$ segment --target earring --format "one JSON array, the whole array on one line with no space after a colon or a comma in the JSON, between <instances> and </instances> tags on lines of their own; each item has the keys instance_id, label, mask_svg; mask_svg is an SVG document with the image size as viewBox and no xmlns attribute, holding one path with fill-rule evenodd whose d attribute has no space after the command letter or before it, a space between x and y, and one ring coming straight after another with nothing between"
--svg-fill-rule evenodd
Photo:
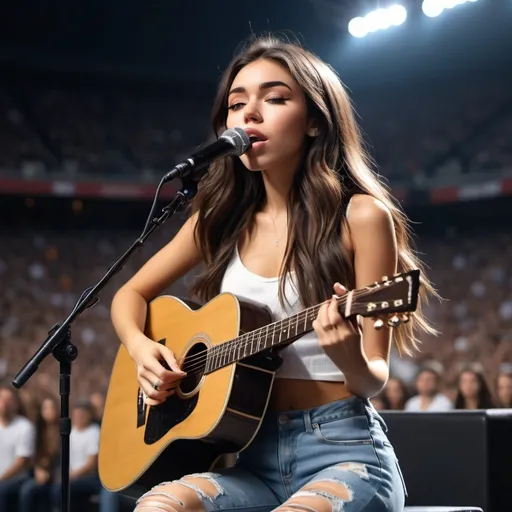
<instances>
[{"instance_id":1,"label":"earring","mask_svg":"<svg viewBox=\"0 0 512 512\"><path fill-rule=\"evenodd\" d=\"M314 137L316 137L318 134L318 129L316 128L314 128L310 130L309 136Z\"/></svg>"}]
</instances>

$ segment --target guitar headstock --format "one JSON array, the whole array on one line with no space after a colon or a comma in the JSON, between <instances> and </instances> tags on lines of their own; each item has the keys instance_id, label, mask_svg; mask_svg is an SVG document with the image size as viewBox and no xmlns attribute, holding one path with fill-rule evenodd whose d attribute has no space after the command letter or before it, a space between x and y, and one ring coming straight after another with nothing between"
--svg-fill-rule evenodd
<instances>
[{"instance_id":1,"label":"guitar headstock","mask_svg":"<svg viewBox=\"0 0 512 512\"><path fill-rule=\"evenodd\" d=\"M368 287L354 291L353 296L347 316L357 315L376 318L374 326L377 330L385 326L382 317L388 317L387 326L396 327L409 320L409 314L416 310L420 283L420 270L413 270L405 273L398 274L390 278L385 277L380 281Z\"/></svg>"}]
</instances>

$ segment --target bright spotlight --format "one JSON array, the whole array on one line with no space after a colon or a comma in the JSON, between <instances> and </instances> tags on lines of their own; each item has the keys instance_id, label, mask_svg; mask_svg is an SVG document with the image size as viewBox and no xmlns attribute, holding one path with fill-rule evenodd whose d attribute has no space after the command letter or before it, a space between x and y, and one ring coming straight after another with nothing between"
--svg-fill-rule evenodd
<instances>
[{"instance_id":1,"label":"bright spotlight","mask_svg":"<svg viewBox=\"0 0 512 512\"><path fill-rule=\"evenodd\" d=\"M382 30L388 28L389 28L387 12L383 9L378 9L371 12L365 16L366 24L370 32L374 32L378 30Z\"/></svg>"},{"instance_id":2,"label":"bright spotlight","mask_svg":"<svg viewBox=\"0 0 512 512\"><path fill-rule=\"evenodd\" d=\"M357 17L351 20L348 25L349 32L352 36L360 38L365 36L372 32L388 29L392 26L398 26L405 22L407 16L407 12L404 6L400 5L393 5L387 8L380 8L373 11L362 17Z\"/></svg>"},{"instance_id":3,"label":"bright spotlight","mask_svg":"<svg viewBox=\"0 0 512 512\"><path fill-rule=\"evenodd\" d=\"M355 37L360 38L365 37L369 32L366 24L366 20L361 17L356 17L351 20L348 25L348 29L350 34Z\"/></svg>"},{"instance_id":4,"label":"bright spotlight","mask_svg":"<svg viewBox=\"0 0 512 512\"><path fill-rule=\"evenodd\" d=\"M475 2L478 0L424 0L422 4L422 9L425 15L429 17L436 17L440 15L445 9L451 9L459 5L470 2Z\"/></svg>"},{"instance_id":5,"label":"bright spotlight","mask_svg":"<svg viewBox=\"0 0 512 512\"><path fill-rule=\"evenodd\" d=\"M392 5L388 10L390 17L392 25L397 26L401 25L406 21L407 17L407 12L405 8L401 5Z\"/></svg>"},{"instance_id":6,"label":"bright spotlight","mask_svg":"<svg viewBox=\"0 0 512 512\"><path fill-rule=\"evenodd\" d=\"M424 0L422 4L422 9L425 15L429 17L436 17L440 15L444 11L445 7L445 0Z\"/></svg>"}]
</instances>

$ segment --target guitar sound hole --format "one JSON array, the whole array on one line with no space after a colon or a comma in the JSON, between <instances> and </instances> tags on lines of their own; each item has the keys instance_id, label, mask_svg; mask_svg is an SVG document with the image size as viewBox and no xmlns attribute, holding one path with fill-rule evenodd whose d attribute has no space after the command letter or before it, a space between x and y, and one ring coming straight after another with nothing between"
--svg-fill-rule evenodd
<instances>
[{"instance_id":1,"label":"guitar sound hole","mask_svg":"<svg viewBox=\"0 0 512 512\"><path fill-rule=\"evenodd\" d=\"M182 393L187 394L195 390L199 384L204 374L206 363L207 346L203 343L197 343L190 348L183 361L182 367L183 371L187 372L187 376L181 381L180 388Z\"/></svg>"}]
</instances>

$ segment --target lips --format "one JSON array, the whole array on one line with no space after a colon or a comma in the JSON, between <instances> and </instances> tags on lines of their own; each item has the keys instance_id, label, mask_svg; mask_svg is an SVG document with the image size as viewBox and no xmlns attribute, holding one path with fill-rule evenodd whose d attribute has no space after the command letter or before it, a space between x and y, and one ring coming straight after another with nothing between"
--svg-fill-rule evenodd
<instances>
[{"instance_id":1,"label":"lips","mask_svg":"<svg viewBox=\"0 0 512 512\"><path fill-rule=\"evenodd\" d=\"M267 137L259 131L255 129L251 128L249 128L245 130L250 139L251 143L262 142L263 142L267 141Z\"/></svg>"}]
</instances>

